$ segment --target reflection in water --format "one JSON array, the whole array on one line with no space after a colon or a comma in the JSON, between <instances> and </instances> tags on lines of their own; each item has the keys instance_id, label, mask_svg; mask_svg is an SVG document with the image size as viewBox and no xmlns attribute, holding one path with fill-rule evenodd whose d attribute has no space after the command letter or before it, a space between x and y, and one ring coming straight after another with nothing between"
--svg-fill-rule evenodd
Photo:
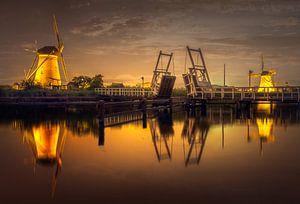
<instances>
[{"instance_id":1,"label":"reflection in water","mask_svg":"<svg viewBox=\"0 0 300 204\"><path fill-rule=\"evenodd\" d=\"M183 144L183 150L185 161L185 165L187 166L190 164L199 164L205 145L206 140L210 126L206 119L202 119L201 117L192 117L185 120L182 132Z\"/></svg>"},{"instance_id":2,"label":"reflection in water","mask_svg":"<svg viewBox=\"0 0 300 204\"><path fill-rule=\"evenodd\" d=\"M155 119L151 119L149 122L152 139L156 155L159 162L162 160L167 160L165 159L172 160L173 142L174 131L173 126L172 115L164 113L160 115Z\"/></svg>"},{"instance_id":3,"label":"reflection in water","mask_svg":"<svg viewBox=\"0 0 300 204\"><path fill-rule=\"evenodd\" d=\"M273 128L273 119L271 118L257 118L256 121L258 129L258 132L259 138L265 141L274 141L274 137L272 132Z\"/></svg>"},{"instance_id":4,"label":"reflection in water","mask_svg":"<svg viewBox=\"0 0 300 204\"><path fill-rule=\"evenodd\" d=\"M257 104L257 111L262 112L264 112L268 114L271 114L274 108L276 108L276 105L275 104L265 103L259 103L261 104Z\"/></svg>"},{"instance_id":5,"label":"reflection in water","mask_svg":"<svg viewBox=\"0 0 300 204\"><path fill-rule=\"evenodd\" d=\"M34 157L34 169L36 169L36 164L47 165L51 167L54 166L54 170L52 184L52 195L54 195L56 187L57 180L59 172L62 166L62 159L61 159L66 139L66 135L59 123L48 122L42 123L25 128L23 134L23 141L25 141L31 149L33 153Z\"/></svg>"},{"instance_id":6,"label":"reflection in water","mask_svg":"<svg viewBox=\"0 0 300 204\"><path fill-rule=\"evenodd\" d=\"M157 118L148 119L148 130L143 130L146 126L141 122L134 123L135 126L132 131L132 124L120 126L111 127L105 130L108 140L104 142L104 129L100 127L96 119L89 117L68 117L55 120L51 119L35 119L31 121L27 119L12 119L13 127L21 131L24 140L31 149L34 159L34 167L43 165L55 170L53 170L52 194L54 194L56 186L58 175L62 168L62 156L67 135L70 142L75 137L93 137L98 138L98 144L107 147L104 152L96 148L97 153L109 155L112 151L114 153L125 150L121 148L136 148L135 144L140 144L140 131L145 131L147 137L143 142L148 142L149 151L153 160L156 156L158 162L180 160L185 166L198 165L205 154L210 154L209 150L215 141L213 138L220 140L222 145L218 148L224 148L225 140L225 128L243 128L243 134L237 136L242 136L242 140L243 144L236 142L235 145L248 145L244 138L248 137L248 142L259 142L261 154L265 143L275 141L274 132L274 128L281 125L285 126L295 123L299 123L298 114L298 109L270 108L270 104L264 104L263 106L259 106L251 112L250 117L246 114L235 114L235 108L231 107L227 107L209 106L206 111L206 116L197 110L191 116L184 111L171 114L163 113L159 114ZM124 142L134 142L134 146L122 143L121 147L118 143L124 135L130 135L129 139ZM118 163L118 159L112 154L104 158L114 164ZM227 134L226 139L233 140L232 135L238 135L230 131L226 131ZM73 156L73 158L64 158L70 162L77 162L73 154L68 154ZM81 153L83 150L80 145L77 153ZM231 147L232 143L228 142L227 150ZM145 147L145 154L147 154L148 149ZM87 148L88 153L94 153ZM216 130L218 135L215 138ZM113 135L115 134L125 134L123 135ZM222 138L218 137L222 134ZM77 149L71 151L77 151Z\"/></svg>"},{"instance_id":7,"label":"reflection in water","mask_svg":"<svg viewBox=\"0 0 300 204\"><path fill-rule=\"evenodd\" d=\"M262 114L261 117L257 117L255 120L258 131L257 133L253 132L248 136L248 140L250 141L259 139L260 145L260 153L262 156L263 150L263 143L274 142L275 140L275 136L274 138L273 131L274 121L272 113L275 107L275 105L273 104L267 103L257 104L257 111ZM248 125L248 129L250 129L249 124Z\"/></svg>"}]
</instances>

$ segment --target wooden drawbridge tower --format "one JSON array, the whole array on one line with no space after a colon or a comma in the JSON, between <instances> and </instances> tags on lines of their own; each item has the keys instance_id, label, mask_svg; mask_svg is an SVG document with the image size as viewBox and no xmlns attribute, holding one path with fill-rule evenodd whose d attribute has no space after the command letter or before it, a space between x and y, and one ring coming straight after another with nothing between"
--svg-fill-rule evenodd
<instances>
[{"instance_id":1,"label":"wooden drawbridge tower","mask_svg":"<svg viewBox=\"0 0 300 204\"><path fill-rule=\"evenodd\" d=\"M191 49L188 45L187 48L187 55L189 56L191 67L190 66L184 75L183 73L183 78L184 82L188 95L193 97L197 96L199 92L200 92L204 89L208 89L211 88L211 84L209 76L204 59L203 54L200 48L198 49ZM185 63L185 66L187 66L187 63Z\"/></svg>"},{"instance_id":2,"label":"wooden drawbridge tower","mask_svg":"<svg viewBox=\"0 0 300 204\"><path fill-rule=\"evenodd\" d=\"M171 63L173 59L173 53L168 54L161 51L160 50L159 54L155 68L153 73L153 77L151 82L151 86L155 95L158 97L163 98L167 98L171 97L172 92L175 82L176 78L174 75L173 76L169 70ZM173 62L173 67L174 65L174 60ZM166 60L165 62L164 64L164 60Z\"/></svg>"}]
</instances>

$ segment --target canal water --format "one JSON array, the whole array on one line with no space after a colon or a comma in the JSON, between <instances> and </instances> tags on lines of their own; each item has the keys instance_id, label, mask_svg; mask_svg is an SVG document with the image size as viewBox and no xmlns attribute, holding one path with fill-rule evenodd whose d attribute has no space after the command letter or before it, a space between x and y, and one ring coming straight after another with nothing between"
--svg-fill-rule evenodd
<instances>
[{"instance_id":1,"label":"canal water","mask_svg":"<svg viewBox=\"0 0 300 204\"><path fill-rule=\"evenodd\" d=\"M174 110L172 114L162 112L153 118L148 118L146 122L138 121L106 128L103 134L94 116L79 114L60 116L43 114L23 117L9 116L0 116L0 157L1 161L0 176L1 186L0 195L1 203L299 203L300 195L300 165L299 161L300 149L300 116L298 108L290 106L274 107L263 105L247 112L239 112L230 107L211 106L204 112L197 111Z\"/></svg>"}]
</instances>

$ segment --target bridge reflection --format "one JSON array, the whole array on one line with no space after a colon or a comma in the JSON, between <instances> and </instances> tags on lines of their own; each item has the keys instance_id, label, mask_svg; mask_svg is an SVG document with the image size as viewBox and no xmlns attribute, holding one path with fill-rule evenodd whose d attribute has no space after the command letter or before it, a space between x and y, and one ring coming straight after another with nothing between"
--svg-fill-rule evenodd
<instances>
[{"instance_id":1,"label":"bridge reflection","mask_svg":"<svg viewBox=\"0 0 300 204\"><path fill-rule=\"evenodd\" d=\"M157 158L159 162L163 160L172 160L173 142L174 133L172 115L170 114L162 113L164 114L160 114L157 118L149 120L149 123L152 139L153 144Z\"/></svg>"},{"instance_id":2,"label":"bridge reflection","mask_svg":"<svg viewBox=\"0 0 300 204\"><path fill-rule=\"evenodd\" d=\"M209 131L210 125L207 119L205 118L193 116L194 117L189 117L185 120L184 125L182 130L183 150L184 157L185 161L185 165L188 166L190 164L199 164L204 149L207 136Z\"/></svg>"}]
</instances>

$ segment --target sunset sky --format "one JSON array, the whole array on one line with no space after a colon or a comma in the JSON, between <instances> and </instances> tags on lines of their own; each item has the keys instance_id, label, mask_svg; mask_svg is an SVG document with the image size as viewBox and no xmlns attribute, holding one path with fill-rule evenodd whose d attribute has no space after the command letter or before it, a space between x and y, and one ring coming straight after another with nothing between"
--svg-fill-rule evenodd
<instances>
[{"instance_id":1,"label":"sunset sky","mask_svg":"<svg viewBox=\"0 0 300 204\"><path fill-rule=\"evenodd\" d=\"M185 49L186 45L195 48L202 47L212 83L217 84L223 84L223 63L227 64L227 82L231 85L247 85L247 73L250 68L258 72L260 67L260 55L264 53L266 67L277 69L277 74L275 80L276 84L282 84L286 81L294 85L300 85L300 1L287 0L283 1L277 0L176 0L95 0L85 1L81 0L23 1L10 0L5 2L1 2L0 13L0 84L11 84L16 81L22 80L24 76L24 69L28 69L34 57L33 53L27 52L23 49L33 47L36 39L40 48L46 45L56 45L52 29L52 15L55 14L58 20L60 32L65 45L64 55L70 76L81 75L87 75L92 76L99 73L103 75L105 82L140 82L140 77L144 76L146 81L150 81L159 50L175 53L175 73L177 77L177 87L183 84L181 75L184 70Z\"/></svg>"}]
</instances>

